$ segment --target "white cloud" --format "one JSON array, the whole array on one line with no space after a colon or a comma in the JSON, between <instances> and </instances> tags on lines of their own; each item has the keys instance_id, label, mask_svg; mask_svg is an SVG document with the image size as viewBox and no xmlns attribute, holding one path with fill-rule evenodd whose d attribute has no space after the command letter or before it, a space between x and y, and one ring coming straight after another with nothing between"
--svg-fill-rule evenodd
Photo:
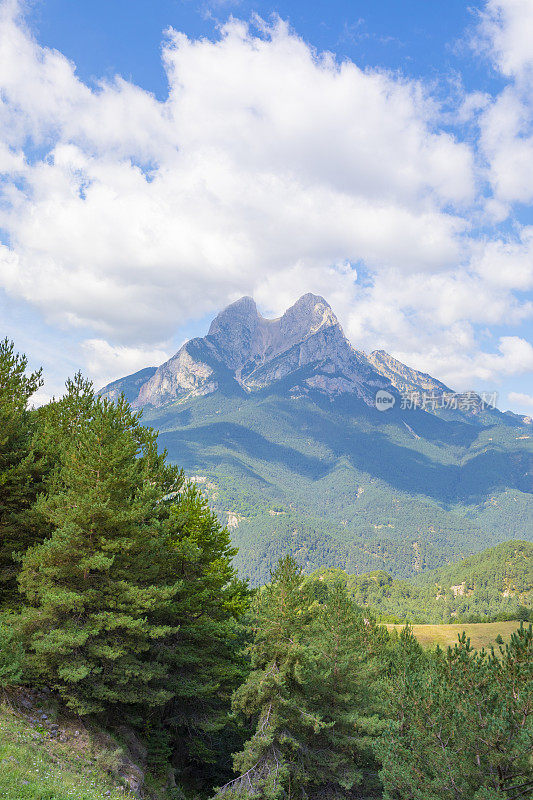
<instances>
[{"instance_id":1,"label":"white cloud","mask_svg":"<svg viewBox=\"0 0 533 800\"><path fill-rule=\"evenodd\" d=\"M516 336L500 337L497 352L487 352L458 348L451 337L446 337L429 347L425 353L398 352L393 354L402 361L420 370L435 374L445 383L455 390L460 391L474 390L479 383L499 385L502 379L508 376L530 374L533 370L533 347L529 342L522 338Z\"/></svg>"},{"instance_id":2,"label":"white cloud","mask_svg":"<svg viewBox=\"0 0 533 800\"><path fill-rule=\"evenodd\" d=\"M446 339L453 344L455 350L475 349L476 343L472 329L474 325L485 326L518 323L533 315L533 304L526 301L520 302L498 282L493 283L478 275L459 270L430 274L405 275L396 270L382 271L367 289L359 292L351 300L349 313L344 318L346 327L353 341L363 347L385 347L393 341L396 348L425 352L435 342L443 343Z\"/></svg>"},{"instance_id":3,"label":"white cloud","mask_svg":"<svg viewBox=\"0 0 533 800\"><path fill-rule=\"evenodd\" d=\"M515 84L505 88L482 116L480 144L483 153L489 164L489 175L496 198L504 203L521 202L530 202L533 198L533 106L531 97L525 98Z\"/></svg>"},{"instance_id":4,"label":"white cloud","mask_svg":"<svg viewBox=\"0 0 533 800\"><path fill-rule=\"evenodd\" d=\"M533 288L533 226L525 226L520 230L518 238L497 239L486 242L476 248L472 262L473 269L489 283L504 289L518 289L523 291Z\"/></svg>"},{"instance_id":5,"label":"white cloud","mask_svg":"<svg viewBox=\"0 0 533 800\"><path fill-rule=\"evenodd\" d=\"M510 402L519 406L525 406L533 408L533 396L525 393L513 392L508 392L508 399Z\"/></svg>"},{"instance_id":6,"label":"white cloud","mask_svg":"<svg viewBox=\"0 0 533 800\"><path fill-rule=\"evenodd\" d=\"M504 75L515 77L522 77L525 73L533 68L533 5L530 0L488 0L481 16L481 21L476 44L481 49L485 49Z\"/></svg>"},{"instance_id":7,"label":"white cloud","mask_svg":"<svg viewBox=\"0 0 533 800\"><path fill-rule=\"evenodd\" d=\"M147 366L158 366L169 358L169 354L165 351L160 349L152 349L121 346L112 346L103 339L88 339L81 344L85 355L86 373L94 382L95 386L99 388L116 379L135 372Z\"/></svg>"},{"instance_id":8,"label":"white cloud","mask_svg":"<svg viewBox=\"0 0 533 800\"><path fill-rule=\"evenodd\" d=\"M0 85L3 100L0 130L13 149L11 168L20 169L22 147L28 149L22 184L9 184L0 224L9 234L11 245L0 250L0 282L7 291L37 305L55 323L86 327L114 341L136 345L168 338L180 313L200 315L219 306L237 294L258 293L271 306L280 305L276 287L294 275L334 269L331 265L362 260L372 269L395 268L409 272L447 269L461 258L466 224L458 210L475 195L471 149L435 127L436 108L419 84L376 71L363 71L351 62L338 64L330 54L317 54L281 22L254 32L240 22L229 21L217 41L193 40L171 30L163 52L170 85L166 103L120 78L93 91L75 76L74 65L57 52L39 46L4 6L0 23ZM48 153L35 162L28 138Z\"/></svg>"},{"instance_id":9,"label":"white cloud","mask_svg":"<svg viewBox=\"0 0 533 800\"><path fill-rule=\"evenodd\" d=\"M54 326L79 329L87 369L98 384L166 358L165 344L179 325L217 309L242 294L253 294L267 312L280 312L306 290L326 295L356 345L369 349L382 346L404 354L407 362L454 382L519 372L528 357L516 337L492 355L480 352L474 326L518 323L532 313L532 306L512 293L532 287L533 230L525 226L506 238L494 235L476 242L473 222L481 206L493 220L505 218L513 201L533 197L533 150L526 86L530 57L516 21L528 3L490 0L479 31L497 66L512 82L495 100L478 91L458 98L459 108L444 115L423 84L316 52L282 22L252 26L231 19L216 39L192 39L170 29L162 51L170 89L165 102L119 77L91 89L76 76L75 65L57 51L41 47L26 30L14 2L0 2L0 168L4 173L0 226L9 236L0 248L0 288L36 306ZM481 119L480 145L496 194L483 199L474 145L458 141L445 129L455 113L457 124ZM365 279L355 285L358 271Z\"/></svg>"},{"instance_id":10,"label":"white cloud","mask_svg":"<svg viewBox=\"0 0 533 800\"><path fill-rule=\"evenodd\" d=\"M503 376L527 373L533 366L531 345L522 337L500 337L497 351L492 353L481 350L476 329L520 323L533 315L533 303L526 301L519 302L501 281L492 282L474 274L459 270L427 275L406 275L392 270L378 274L370 287L349 296L347 308L340 315L347 334L355 346L365 350L386 349L407 365L434 375L458 391L473 389L479 381L499 382Z\"/></svg>"},{"instance_id":11,"label":"white cloud","mask_svg":"<svg viewBox=\"0 0 533 800\"><path fill-rule=\"evenodd\" d=\"M533 5L530 0L489 0L481 19L474 45L484 50L493 61L496 68L509 79L509 83L489 106L481 118L481 150L488 162L490 178L497 199L505 203L520 202L530 202L533 198Z\"/></svg>"}]
</instances>

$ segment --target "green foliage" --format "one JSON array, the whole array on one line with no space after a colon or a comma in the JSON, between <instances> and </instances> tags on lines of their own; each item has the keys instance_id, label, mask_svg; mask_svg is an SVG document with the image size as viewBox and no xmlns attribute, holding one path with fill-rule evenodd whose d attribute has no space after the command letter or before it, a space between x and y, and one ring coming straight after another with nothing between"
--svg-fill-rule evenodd
<instances>
[{"instance_id":1,"label":"green foliage","mask_svg":"<svg viewBox=\"0 0 533 800\"><path fill-rule=\"evenodd\" d=\"M336 583L331 586L314 612L311 630L311 646L314 657L314 669L309 681L310 708L321 719L322 727L314 737L315 762L313 771L309 773L308 795L317 799L351 797L355 787L368 791L375 782L377 766L373 751L376 739L383 731L382 699L379 687L383 669L382 655L389 639L385 629L376 625L373 619L364 616L351 600L342 584Z\"/></svg>"},{"instance_id":2,"label":"green foliage","mask_svg":"<svg viewBox=\"0 0 533 800\"><path fill-rule=\"evenodd\" d=\"M50 413L48 423L54 425L59 449L58 465L48 495L39 500L39 510L54 529L49 539L25 552L19 584L32 606L27 610L26 625L34 666L47 682L60 691L70 707L83 714L106 711L118 704L151 706L164 704L172 695L165 686L165 669L150 656L156 643L173 632L173 625L162 625L156 620L162 606L168 606L176 592L175 582L166 584L158 582L157 565L164 557L164 538L161 532L161 498L179 485L181 478L176 469L167 467L157 452L154 432L139 425L139 414L133 414L124 400L114 404L96 398L80 376L67 385L67 394Z\"/></svg>"},{"instance_id":3,"label":"green foliage","mask_svg":"<svg viewBox=\"0 0 533 800\"><path fill-rule=\"evenodd\" d=\"M253 610L253 641L249 648L252 670L247 680L234 695L234 710L255 722L255 732L233 761L238 777L219 790L218 797L237 798L243 797L278 798L301 796L319 799L351 797L362 778L362 768L374 766L370 742L380 728L373 686L376 682L378 667L375 661L379 639L374 625L364 620L340 586L335 587L317 604L300 569L290 557L284 557L272 575L272 582L257 595Z\"/></svg>"},{"instance_id":4,"label":"green foliage","mask_svg":"<svg viewBox=\"0 0 533 800\"><path fill-rule=\"evenodd\" d=\"M472 650L465 635L452 650L423 653L408 631L403 632L391 671L388 695L392 721L388 732L382 738L377 750L383 764L381 775L385 790L384 800L455 800L459 798L512 800L533 794L533 766L531 762L533 743L533 630L532 626L516 631L509 644L498 653Z\"/></svg>"},{"instance_id":5,"label":"green foliage","mask_svg":"<svg viewBox=\"0 0 533 800\"><path fill-rule=\"evenodd\" d=\"M195 487L184 484L182 472L166 462L165 453L158 453L155 431L140 425L140 413L133 413L123 397L113 404L96 396L90 383L78 375L67 383L66 395L39 410L37 436L47 471L46 489L33 508L49 534L24 552L19 580L28 604L21 615L29 674L58 691L66 704L78 714L102 716L109 724L126 719L147 739L149 769L163 782L169 769L185 787L199 789L229 776L229 754L242 744L239 727L227 721L232 692L245 676L242 617L249 603L249 590L236 575L232 562L235 553L228 534Z\"/></svg>"},{"instance_id":6,"label":"green foliage","mask_svg":"<svg viewBox=\"0 0 533 800\"><path fill-rule=\"evenodd\" d=\"M231 546L227 529L221 527L202 494L193 486L186 485L173 500L166 523L167 545L165 562L162 566L161 580L179 580L172 603L159 618L160 625L173 625L177 630L157 648L157 662L165 666L167 676L166 685L173 696L162 710L151 715L149 724L154 725L171 741L172 759L181 781L199 789L227 776L230 751L240 745L238 733L228 720L232 691L244 680L245 664L241 654L243 643L243 629L240 621L249 603L249 592L245 584L237 578L232 562L235 551Z\"/></svg>"},{"instance_id":7,"label":"green foliage","mask_svg":"<svg viewBox=\"0 0 533 800\"><path fill-rule=\"evenodd\" d=\"M24 649L14 627L7 616L0 617L0 689L5 689L19 685L22 680L25 656Z\"/></svg>"},{"instance_id":8,"label":"green foliage","mask_svg":"<svg viewBox=\"0 0 533 800\"><path fill-rule=\"evenodd\" d=\"M443 587L465 583L464 591L470 591L476 588L487 588L494 585L498 591L509 591L520 597L533 593L533 543L522 541L508 541L452 564L418 575L415 579L415 583L420 586L434 584Z\"/></svg>"},{"instance_id":9,"label":"green foliage","mask_svg":"<svg viewBox=\"0 0 533 800\"><path fill-rule=\"evenodd\" d=\"M226 785L219 794L226 797L239 797L248 794L265 798L283 797L288 784L295 791L305 785L308 760L305 756L305 744L316 728L322 723L308 708L305 695L305 673L310 668L311 652L306 643L306 633L311 621L309 604L303 590L303 575L291 557L281 560L272 577L272 582L257 595L253 610L253 641L249 649L252 670L247 680L237 691L234 698L234 710L256 721L255 733L247 743L243 751L235 756L234 766L240 777Z\"/></svg>"},{"instance_id":10,"label":"green foliage","mask_svg":"<svg viewBox=\"0 0 533 800\"><path fill-rule=\"evenodd\" d=\"M438 623L519 620L528 621L533 613L533 545L526 542L508 542L440 569L428 571L412 581L398 580L380 570L360 575L349 575L340 570L321 568L310 576L326 583L341 581L356 604L370 609L384 622Z\"/></svg>"},{"instance_id":11,"label":"green foliage","mask_svg":"<svg viewBox=\"0 0 533 800\"><path fill-rule=\"evenodd\" d=\"M0 606L14 605L18 595L16 579L19 568L17 554L36 542L41 534L31 510L41 481L39 458L35 455L33 447L34 421L28 407L29 398L42 385L41 370L26 375L27 358L16 353L12 342L5 339L0 342Z\"/></svg>"}]
</instances>

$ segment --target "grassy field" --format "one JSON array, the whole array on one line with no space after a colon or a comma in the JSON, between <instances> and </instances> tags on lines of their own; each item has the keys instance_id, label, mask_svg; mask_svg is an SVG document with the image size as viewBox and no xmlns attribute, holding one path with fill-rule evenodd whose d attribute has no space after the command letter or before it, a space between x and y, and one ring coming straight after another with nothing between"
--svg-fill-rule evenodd
<instances>
[{"instance_id":1,"label":"grassy field","mask_svg":"<svg viewBox=\"0 0 533 800\"><path fill-rule=\"evenodd\" d=\"M424 624L412 626L413 633L419 642L425 646L439 645L443 648L456 643L460 634L465 631L470 640L472 646L477 649L486 648L495 644L496 639L500 634L504 641L508 641L512 633L519 627L520 623L515 621L509 622L477 623L465 624L444 624L436 625ZM403 625L388 624L387 629L392 630L402 630Z\"/></svg>"},{"instance_id":2,"label":"grassy field","mask_svg":"<svg viewBox=\"0 0 533 800\"><path fill-rule=\"evenodd\" d=\"M77 731L62 727L63 739L68 734L68 741L61 741L50 736L50 725L41 719L39 713L34 717L17 712L5 703L0 709L0 800L115 800L134 797L124 786L118 786L118 779L112 777L114 753L97 746L84 729Z\"/></svg>"}]
</instances>

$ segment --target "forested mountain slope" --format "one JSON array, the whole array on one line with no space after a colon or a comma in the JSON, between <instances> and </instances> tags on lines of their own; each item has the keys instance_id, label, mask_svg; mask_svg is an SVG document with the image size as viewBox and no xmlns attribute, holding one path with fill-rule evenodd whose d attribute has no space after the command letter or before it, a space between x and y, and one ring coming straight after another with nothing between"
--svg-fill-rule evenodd
<instances>
[{"instance_id":1,"label":"forested mountain slope","mask_svg":"<svg viewBox=\"0 0 533 800\"><path fill-rule=\"evenodd\" d=\"M360 606L370 608L383 620L418 623L432 623L463 622L499 619L533 618L533 544L512 540L442 568L427 571L410 580L397 580L382 570L377 570L361 575L350 575L338 569L321 568L311 574L310 580L330 583L340 580L347 588L353 600Z\"/></svg>"},{"instance_id":2,"label":"forested mountain slope","mask_svg":"<svg viewBox=\"0 0 533 800\"><path fill-rule=\"evenodd\" d=\"M351 346L326 301L307 294L279 320L262 319L250 298L243 298L218 315L205 338L192 340L160 368L125 378L102 391L113 399L122 385L135 405L144 408L144 420L160 430L160 444L206 491L213 506L231 529L234 543L239 547L238 566L255 583L264 582L279 556L291 550L309 572L323 564L356 573L382 568L396 577L407 577L465 556L510 538L533 539L532 426L523 420L483 406L478 396L451 396L446 384L409 368L380 351L368 357ZM383 392L394 400L384 412L376 407L376 393ZM419 403L406 402L405 391L419 398Z\"/></svg>"},{"instance_id":3,"label":"forested mountain slope","mask_svg":"<svg viewBox=\"0 0 533 800\"><path fill-rule=\"evenodd\" d=\"M509 541L450 565L421 574L414 579L415 584L421 586L433 586L440 590L451 591L458 597L467 596L475 591L492 589L503 597L514 597L523 602L533 599L533 543L519 541Z\"/></svg>"}]
</instances>

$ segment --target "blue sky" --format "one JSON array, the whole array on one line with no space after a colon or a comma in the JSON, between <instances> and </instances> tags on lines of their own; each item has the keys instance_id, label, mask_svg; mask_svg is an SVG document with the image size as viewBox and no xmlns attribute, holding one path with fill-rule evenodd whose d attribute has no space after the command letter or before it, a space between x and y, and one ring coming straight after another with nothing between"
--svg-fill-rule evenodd
<instances>
[{"instance_id":1,"label":"blue sky","mask_svg":"<svg viewBox=\"0 0 533 800\"><path fill-rule=\"evenodd\" d=\"M265 315L276 315L308 290L323 294L337 313L352 344L366 351L381 348L459 389L498 390L501 407L533 414L533 1L460 2L248 2L43 0L26 3L0 2L0 192L0 319L5 333L37 364L44 364L47 383L40 399L60 391L65 377L80 368L100 383L165 359L189 336L204 334L215 311L243 294L253 294Z\"/></svg>"},{"instance_id":2,"label":"blue sky","mask_svg":"<svg viewBox=\"0 0 533 800\"><path fill-rule=\"evenodd\" d=\"M166 97L168 86L160 55L162 32L171 25L193 37L215 37L218 26L232 15L249 20L255 13L268 20L274 13L287 20L302 37L320 50L331 50L339 57L352 59L362 66L399 70L408 76L445 80L459 69L468 88L491 88L498 75L472 59L470 50L461 44L470 29L477 23L477 13L484 5L453 0L445 5L424 0L379 0L373 3L350 0L343 2L238 2L198 3L193 0L163 0L159 2L122 0L73 3L69 0L49 0L33 5L32 26L42 44L58 49L75 62L80 76L86 81L106 75L111 78L117 73L153 92L162 100Z\"/></svg>"}]
</instances>

